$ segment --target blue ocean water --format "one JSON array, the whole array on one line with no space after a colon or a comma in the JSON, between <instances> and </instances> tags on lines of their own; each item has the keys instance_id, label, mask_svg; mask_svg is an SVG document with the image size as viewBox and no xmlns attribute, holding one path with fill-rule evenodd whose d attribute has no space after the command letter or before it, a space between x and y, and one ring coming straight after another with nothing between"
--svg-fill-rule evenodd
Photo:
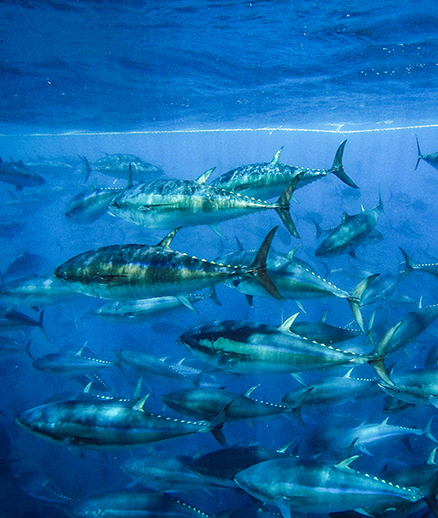
<instances>
[{"instance_id":1,"label":"blue ocean water","mask_svg":"<svg viewBox=\"0 0 438 518\"><path fill-rule=\"evenodd\" d=\"M297 191L290 211L302 239L290 237L274 210L220 223L223 239L206 225L181 229L171 244L174 249L212 261L225 250L237 250L236 236L245 248L256 249L272 226L280 224L272 248L284 254L298 246L297 257L310 263L320 275L349 292L367 275L394 273L405 268L399 246L418 262L437 263L436 217L437 171L424 161L417 166L417 135L423 154L438 152L436 76L437 66L437 10L434 2L302 2L282 1L226 2L214 1L128 2L64 1L2 1L0 128L0 155L4 161L22 161L45 179L45 184L21 189L1 182L2 248L0 267L5 282L29 275L50 275L59 264L84 251L111 244L158 243L170 230L146 229L106 214L89 224L79 224L64 216L70 200L88 186L126 187L126 181L94 172L86 182L81 155L92 163L110 153L134 154L163 169L166 177L193 180L214 166L213 178L242 165L270 161L282 146L281 163L313 168L330 168L338 145L347 138L343 162L345 171L361 189L352 189L331 175ZM29 356L19 350L3 353L0 362L2 435L0 508L5 516L64 516L61 493L73 499L102 491L127 488L132 480L120 467L131 457L197 455L221 448L211 434L199 434L142 447L84 451L44 440L19 427L14 420L20 412L50 401L79 397L87 383L35 370ZM239 319L276 326L299 310L301 321L318 321L328 309L328 323L344 327L354 320L347 301L334 299L305 300L301 310L294 301L255 297L251 308L242 294L220 283L216 288L221 307L207 297L196 306L199 314L182 307L178 312L141 325L109 322L91 314L103 301L92 297L36 308L13 304L13 308L37 320L43 309L43 331L29 328L1 332L29 349L34 358L60 351L77 351L86 344L100 359L112 361L119 348L136 348L177 363L208 369L176 340L186 328L214 320ZM322 431L354 428L363 422L380 423L388 416L391 424L424 429L436 410L431 404L388 414L388 397L375 387L368 397L320 407L302 407L304 428L292 417L279 416L226 424L223 431L229 445L281 448L291 442L305 460L320 454L326 462L338 462L344 453L323 446ZM325 229L339 225L344 212L351 215L378 205L380 195L384 208L376 227L384 240L358 248L356 260L347 255L320 260L313 255L318 244L313 218ZM401 283L395 295L379 303L374 327L377 338L416 307L436 304L437 278L414 271ZM406 444L398 440L370 447L372 457L362 453L353 467L378 476L386 464L389 470L425 463L435 445L428 437L412 436ZM207 373L202 382L242 394L257 385L253 397L275 403L300 383L288 375L236 375L216 372ZM177 492L179 498L214 516L230 510L249 517L259 512L244 492L211 489ZM436 323L414 343L388 357L386 364L399 374L436 363ZM164 406L159 397L177 386L150 376L143 380L141 395L152 393L147 403L152 411L174 417L179 415ZM137 380L114 368L100 375L117 397L132 398ZM303 375L306 382L348 372L346 367ZM372 368L365 364L354 369L354 376L378 379ZM363 308L366 326L371 322L374 308ZM368 353L373 347L364 340L360 347ZM432 422L432 434L438 435L437 423ZM158 489L171 492L164 482ZM277 512L275 505L263 511Z\"/></svg>"}]
</instances>

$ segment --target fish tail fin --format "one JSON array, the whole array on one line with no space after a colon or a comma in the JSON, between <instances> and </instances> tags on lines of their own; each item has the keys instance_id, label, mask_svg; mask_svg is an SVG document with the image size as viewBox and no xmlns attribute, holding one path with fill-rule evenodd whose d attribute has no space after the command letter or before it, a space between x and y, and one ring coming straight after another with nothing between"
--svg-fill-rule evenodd
<instances>
[{"instance_id":1,"label":"fish tail fin","mask_svg":"<svg viewBox=\"0 0 438 518\"><path fill-rule=\"evenodd\" d=\"M384 363L385 356L389 345L395 333L403 322L401 321L392 327L385 335L382 339L375 347L373 351L369 357L368 363L372 366L380 378L386 383L392 387L395 386L388 372Z\"/></svg>"},{"instance_id":2,"label":"fish tail fin","mask_svg":"<svg viewBox=\"0 0 438 518\"><path fill-rule=\"evenodd\" d=\"M434 516L438 518L438 505L437 501L438 481L438 471L436 471L429 479L424 486L423 485L420 489L425 495L424 499L427 505Z\"/></svg>"},{"instance_id":3,"label":"fish tail fin","mask_svg":"<svg viewBox=\"0 0 438 518\"><path fill-rule=\"evenodd\" d=\"M84 183L86 183L88 179L91 172L91 168L89 163L86 157L81 155L79 155L82 160L83 164L83 170L85 174L85 175Z\"/></svg>"},{"instance_id":4,"label":"fish tail fin","mask_svg":"<svg viewBox=\"0 0 438 518\"><path fill-rule=\"evenodd\" d=\"M362 332L365 333L363 319L360 308L360 301L362 296L365 291L377 277L380 274L374 274L362 280L355 288L352 293L348 298L349 305L358 324Z\"/></svg>"},{"instance_id":5,"label":"fish tail fin","mask_svg":"<svg viewBox=\"0 0 438 518\"><path fill-rule=\"evenodd\" d=\"M273 238L278 227L277 225L269 232L263 241L258 251L254 260L249 268L250 273L256 278L259 283L270 295L279 300L283 300L283 299L275 285L272 281L267 271L267 258Z\"/></svg>"},{"instance_id":6,"label":"fish tail fin","mask_svg":"<svg viewBox=\"0 0 438 518\"><path fill-rule=\"evenodd\" d=\"M226 410L229 406L229 404L224 408L223 408L210 424L208 431L210 431L214 437L222 446L227 447L228 445L226 441L225 437L223 433L223 426L225 422L226 418Z\"/></svg>"},{"instance_id":7,"label":"fish tail fin","mask_svg":"<svg viewBox=\"0 0 438 518\"><path fill-rule=\"evenodd\" d=\"M290 185L286 188L275 204L274 206L282 221L288 231L296 238L300 238L298 233L293 222L290 212L290 200L297 185L302 176L303 173L300 173L293 178Z\"/></svg>"},{"instance_id":8,"label":"fish tail fin","mask_svg":"<svg viewBox=\"0 0 438 518\"><path fill-rule=\"evenodd\" d=\"M345 144L346 144L347 140L344 140L339 146L335 155L333 163L331 169L328 171L338 177L342 182L356 189L360 189L351 178L345 173L342 162Z\"/></svg>"},{"instance_id":9,"label":"fish tail fin","mask_svg":"<svg viewBox=\"0 0 438 518\"><path fill-rule=\"evenodd\" d=\"M418 137L416 136L417 149L418 155L417 162L415 168L415 170L417 170L420 160L421 162L422 157L419 144Z\"/></svg>"},{"instance_id":10,"label":"fish tail fin","mask_svg":"<svg viewBox=\"0 0 438 518\"><path fill-rule=\"evenodd\" d=\"M296 401L290 409L289 411L291 411L300 426L305 427L302 417L301 412L302 407L305 400L313 389L315 387L309 387L308 389L304 391L300 398Z\"/></svg>"},{"instance_id":11,"label":"fish tail fin","mask_svg":"<svg viewBox=\"0 0 438 518\"><path fill-rule=\"evenodd\" d=\"M323 230L319 224L312 218L311 219L311 220L315 227L316 233L316 240L318 240L324 231Z\"/></svg>"},{"instance_id":12,"label":"fish tail fin","mask_svg":"<svg viewBox=\"0 0 438 518\"><path fill-rule=\"evenodd\" d=\"M429 420L427 425L424 431L424 435L429 438L432 442L437 443L438 443L438 441L434 436L432 433L431 426L434 416L432 416Z\"/></svg>"},{"instance_id":13,"label":"fish tail fin","mask_svg":"<svg viewBox=\"0 0 438 518\"><path fill-rule=\"evenodd\" d=\"M34 361L35 359L32 354L30 350L31 340L29 339L23 346L23 351Z\"/></svg>"},{"instance_id":14,"label":"fish tail fin","mask_svg":"<svg viewBox=\"0 0 438 518\"><path fill-rule=\"evenodd\" d=\"M414 270L416 265L413 262L411 258L403 248L399 247L400 250L405 260L406 266L404 271L402 272L401 277L402 279L408 275L412 270Z\"/></svg>"}]
</instances>

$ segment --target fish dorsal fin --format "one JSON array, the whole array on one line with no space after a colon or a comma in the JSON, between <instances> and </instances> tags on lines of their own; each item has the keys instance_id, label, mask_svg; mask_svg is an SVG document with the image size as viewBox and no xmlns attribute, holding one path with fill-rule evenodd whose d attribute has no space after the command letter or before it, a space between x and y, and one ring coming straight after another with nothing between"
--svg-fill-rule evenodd
<instances>
[{"instance_id":1,"label":"fish dorsal fin","mask_svg":"<svg viewBox=\"0 0 438 518\"><path fill-rule=\"evenodd\" d=\"M418 306L418 309L422 309L423 307L422 301L423 299L423 294L420 298Z\"/></svg>"},{"instance_id":2,"label":"fish dorsal fin","mask_svg":"<svg viewBox=\"0 0 438 518\"><path fill-rule=\"evenodd\" d=\"M389 417L386 417L382 423L380 424L383 425L387 425L387 424Z\"/></svg>"},{"instance_id":3,"label":"fish dorsal fin","mask_svg":"<svg viewBox=\"0 0 438 518\"><path fill-rule=\"evenodd\" d=\"M165 248L169 248L169 246L174 237L181 227L178 227L165 236L156 246L158 247L160 246Z\"/></svg>"},{"instance_id":4,"label":"fish dorsal fin","mask_svg":"<svg viewBox=\"0 0 438 518\"><path fill-rule=\"evenodd\" d=\"M243 251L245 250L242 244L236 235L235 238L238 248L239 251Z\"/></svg>"},{"instance_id":5,"label":"fish dorsal fin","mask_svg":"<svg viewBox=\"0 0 438 518\"><path fill-rule=\"evenodd\" d=\"M83 391L85 394L89 394L90 392L90 391L93 381L90 381L85 387Z\"/></svg>"},{"instance_id":6,"label":"fish dorsal fin","mask_svg":"<svg viewBox=\"0 0 438 518\"><path fill-rule=\"evenodd\" d=\"M325 323L326 321L327 316L329 309L327 309L319 321L319 323Z\"/></svg>"},{"instance_id":7,"label":"fish dorsal fin","mask_svg":"<svg viewBox=\"0 0 438 518\"><path fill-rule=\"evenodd\" d=\"M279 162L280 155L282 151L284 146L282 146L277 152L273 158L270 163L271 166L274 166L278 164Z\"/></svg>"},{"instance_id":8,"label":"fish dorsal fin","mask_svg":"<svg viewBox=\"0 0 438 518\"><path fill-rule=\"evenodd\" d=\"M342 217L342 223L346 223L349 219L351 219L352 216L351 216L347 213L344 210Z\"/></svg>"},{"instance_id":9,"label":"fish dorsal fin","mask_svg":"<svg viewBox=\"0 0 438 518\"><path fill-rule=\"evenodd\" d=\"M282 323L278 328L279 330L283 331L290 332L290 328L297 317L300 313L301 312L297 312Z\"/></svg>"},{"instance_id":10,"label":"fish dorsal fin","mask_svg":"<svg viewBox=\"0 0 438 518\"><path fill-rule=\"evenodd\" d=\"M82 357L83 350L85 349L87 342L78 350L78 352L74 355L81 357Z\"/></svg>"},{"instance_id":11,"label":"fish dorsal fin","mask_svg":"<svg viewBox=\"0 0 438 518\"><path fill-rule=\"evenodd\" d=\"M246 391L243 395L245 397L249 397L255 389L259 387L261 385L256 385L252 387Z\"/></svg>"},{"instance_id":12,"label":"fish dorsal fin","mask_svg":"<svg viewBox=\"0 0 438 518\"><path fill-rule=\"evenodd\" d=\"M361 212L365 212L365 209L363 205L361 203Z\"/></svg>"},{"instance_id":13,"label":"fish dorsal fin","mask_svg":"<svg viewBox=\"0 0 438 518\"><path fill-rule=\"evenodd\" d=\"M350 376L354 368L351 368L344 376L344 378L351 378L351 376Z\"/></svg>"},{"instance_id":14,"label":"fish dorsal fin","mask_svg":"<svg viewBox=\"0 0 438 518\"><path fill-rule=\"evenodd\" d=\"M335 467L340 468L349 468L350 464L355 460L361 456L359 455L355 455L353 456L348 458L336 464Z\"/></svg>"},{"instance_id":15,"label":"fish dorsal fin","mask_svg":"<svg viewBox=\"0 0 438 518\"><path fill-rule=\"evenodd\" d=\"M294 260L294 256L296 252L300 247L302 245L299 245L287 253L286 258L290 261L292 262Z\"/></svg>"},{"instance_id":16,"label":"fish dorsal fin","mask_svg":"<svg viewBox=\"0 0 438 518\"><path fill-rule=\"evenodd\" d=\"M132 408L133 411L138 411L145 412L144 407L145 404L150 395L150 393L149 393L139 400Z\"/></svg>"},{"instance_id":17,"label":"fish dorsal fin","mask_svg":"<svg viewBox=\"0 0 438 518\"><path fill-rule=\"evenodd\" d=\"M212 173L216 168L217 167L214 167L206 171L198 177L195 181L197 183L202 185L203 183L204 185Z\"/></svg>"}]
</instances>

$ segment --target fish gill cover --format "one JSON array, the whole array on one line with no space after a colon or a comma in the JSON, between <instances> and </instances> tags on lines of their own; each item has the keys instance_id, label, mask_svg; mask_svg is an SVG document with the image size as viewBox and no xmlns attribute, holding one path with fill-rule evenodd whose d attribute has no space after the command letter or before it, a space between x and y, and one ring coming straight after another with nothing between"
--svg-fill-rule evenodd
<instances>
[{"instance_id":1,"label":"fish gill cover","mask_svg":"<svg viewBox=\"0 0 438 518\"><path fill-rule=\"evenodd\" d=\"M436 513L435 449L437 434L436 339L438 248L435 223L438 188L434 158L438 148L436 117L436 19L434 5L386 2L370 7L357 3L249 2L233 5L217 2L30 2L2 2L3 24L0 171L1 308L0 317L0 425L0 508L4 516L88 516L105 512L120 516L216 515L236 511L242 516L293 511L320 517L320 488L333 495L323 512L357 510L374 516L394 507L400 516L424 514L426 504ZM262 174L273 197L256 203L284 204L273 175L278 170L301 173L310 182L295 187L289 208L300 239L292 237L274 211L249 211L251 180ZM112 216L110 206L141 184L172 186L174 180L203 185L201 198L159 190L136 206L146 226ZM217 214L227 210L230 196L213 187L244 165L243 185L232 186L242 208L218 223ZM190 398L187 416L165 405L174 394ZM336 228L336 249L322 257L314 253ZM283 487L295 485L294 471L311 481L293 493ZM174 226L160 229L153 223L165 213ZM254 476L260 469L269 492ZM330 484L321 487L322 475L329 474ZM257 501L237 490L239 484ZM137 299L141 291L152 299Z\"/></svg>"}]
</instances>

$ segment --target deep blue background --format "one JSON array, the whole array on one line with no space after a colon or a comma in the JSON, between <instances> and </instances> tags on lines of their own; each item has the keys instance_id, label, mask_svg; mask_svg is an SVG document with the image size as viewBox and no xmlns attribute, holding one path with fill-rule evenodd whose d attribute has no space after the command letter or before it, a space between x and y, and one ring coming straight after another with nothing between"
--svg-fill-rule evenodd
<instances>
[{"instance_id":1,"label":"deep blue background","mask_svg":"<svg viewBox=\"0 0 438 518\"><path fill-rule=\"evenodd\" d=\"M422 161L415 172L417 134L424 153L437 151L437 9L434 2L318 2L266 1L244 2L99 2L70 0L62 2L1 2L2 16L0 66L0 157L34 163L39 157L49 158L86 156L91 162L107 153L132 153L162 167L167 176L192 180L215 165L214 177L240 165L270 161L281 146L284 164L330 168L337 146L347 137L344 160L345 172L361 187L358 193L331 176L298 191L291 211L302 240L291 239L281 227L272 246L283 253L301 243L297 256L311 262L319 272L344 289L352 289L366 274L398 271L402 258L397 246L405 248L418 261L434 262L438 258L437 227L438 172ZM8 457L14 476L29 470L42 471L62 493L82 496L99 490L126 487L130 480L119 468L133 454L144 455L145 448L80 454L30 435L13 423L16 414L62 394L67 398L80 392L77 382L55 378L34 370L25 355L1 357L0 410L10 445L0 457ZM44 321L49 343L37 329L29 334L34 357L63 349L78 350L85 342L104 359L112 360L114 352L128 343L176 361L191 354L175 341L185 327L213 319L246 319L277 325L298 310L294 302L256 299L251 310L241 294L219 285L220 308L207 299L199 304L199 315L184 309L176 316L143 326L112 324L93 317L91 312L101 301L85 297L72 304L46 307ZM24 224L19 234L1 239L0 271L27 251L42 256L44 266L39 273L50 274L54 268L77 253L108 244L135 242L157 244L166 232L144 229L106 215L91 225L79 226L63 216L69 199L84 188L81 168L42 171L46 185L18 192L10 185L0 184L0 217ZM356 426L364 420L382 422L384 393L366 401L323 410L302 410L306 428L281 417L224 427L229 444L253 444L277 448L295 440L306 456L315 452L305 441L313 427ZM378 204L380 192L385 210L377 225L385 241L358 250L356 261L348 256L319 261L312 256L317 244L313 225L305 218L311 213L319 218L324 229L339 224L343 211L354 214ZM211 229L201 226L181 230L172 244L175 249L212 260L225 248L235 248L234 235L248 248L256 248L271 227L279 223L277 214L268 212L223 223L220 227L229 240L223 243ZM385 305L379 312L379 330L388 328L423 299L423 305L436 304L438 280L414 273L400 287L400 295L410 296L412 304ZM411 452L399 443L376 449L377 456L358 459L357 467L378 474L387 461L397 466L425 461L434 446L426 438L413 438ZM274 402L299 383L288 376L268 377L218 375L216 382L240 393L259 383L255 396ZM353 319L346 300L305 301L303 320L317 320L329 308L328 322L343 326ZM401 371L423 366L427 355L437 345L434 335L424 335L420 341L387 360ZM248 501L227 491L212 496L198 492L184 497L212 514L248 505ZM195 454L204 446L210 451L218 446L209 434L155 445L156 452ZM390 417L390 423L423 428L436 409L423 407ZM151 391L150 408L162 412L159 395L170 389L160 381L145 380L144 391ZM123 396L130 397L133 390L115 369L104 377ZM124 186L124 181L94 174L98 185ZM357 368L357 376L375 376L368 365ZM0 498L0 506L9 511L9 501ZM323 374L345 374L345 368ZM364 310L367 323L372 311Z\"/></svg>"}]
</instances>

